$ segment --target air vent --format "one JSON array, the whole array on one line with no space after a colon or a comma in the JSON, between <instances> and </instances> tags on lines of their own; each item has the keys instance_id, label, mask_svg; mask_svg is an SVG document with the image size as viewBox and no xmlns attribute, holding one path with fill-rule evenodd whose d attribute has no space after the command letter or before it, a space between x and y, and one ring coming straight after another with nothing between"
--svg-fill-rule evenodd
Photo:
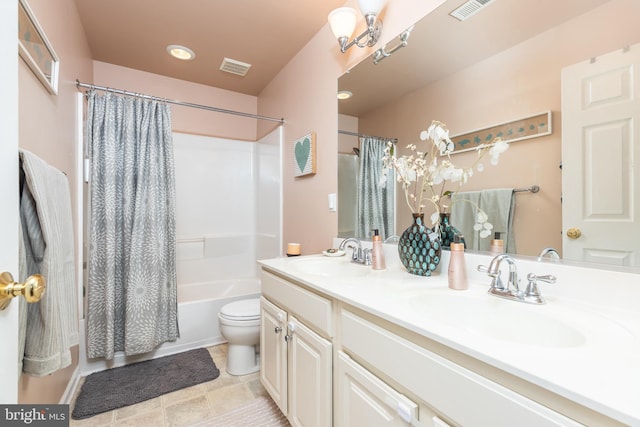
<instances>
[{"instance_id":1,"label":"air vent","mask_svg":"<svg viewBox=\"0 0 640 427\"><path fill-rule=\"evenodd\" d=\"M450 13L450 15L459 20L463 21L469 18L474 15L491 2L493 0L470 0L465 3Z\"/></svg>"},{"instance_id":2,"label":"air vent","mask_svg":"<svg viewBox=\"0 0 640 427\"><path fill-rule=\"evenodd\" d=\"M252 64L249 64L228 58L224 58L220 67L220 70L241 76L245 76Z\"/></svg>"}]
</instances>

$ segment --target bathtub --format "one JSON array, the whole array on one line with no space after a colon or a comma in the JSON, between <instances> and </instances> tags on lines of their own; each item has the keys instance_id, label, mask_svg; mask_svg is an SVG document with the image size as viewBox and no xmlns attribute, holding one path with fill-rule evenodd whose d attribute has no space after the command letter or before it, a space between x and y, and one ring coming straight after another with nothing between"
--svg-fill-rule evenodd
<instances>
[{"instance_id":1,"label":"bathtub","mask_svg":"<svg viewBox=\"0 0 640 427\"><path fill-rule=\"evenodd\" d=\"M80 362L78 371L80 375L86 375L90 373L141 361L160 357L202 347L212 346L226 342L219 330L218 313L225 304L236 300L250 298L259 298L261 291L260 278L245 278L201 283L178 284L178 321L180 336L175 342L166 342L159 346L153 352L132 356L126 356L121 352L116 353L113 360L109 361L102 359L88 359L86 353L86 342L80 344ZM80 335L83 342L87 334L85 333L86 322L84 318L80 322Z\"/></svg>"},{"instance_id":2,"label":"bathtub","mask_svg":"<svg viewBox=\"0 0 640 427\"><path fill-rule=\"evenodd\" d=\"M219 344L227 341L221 336L218 319L218 314L224 305L235 300L260 297L261 288L260 280L256 278L244 278L214 282L183 284L178 284L178 319L180 338L175 342L162 344L159 348L172 348L171 353Z\"/></svg>"}]
</instances>

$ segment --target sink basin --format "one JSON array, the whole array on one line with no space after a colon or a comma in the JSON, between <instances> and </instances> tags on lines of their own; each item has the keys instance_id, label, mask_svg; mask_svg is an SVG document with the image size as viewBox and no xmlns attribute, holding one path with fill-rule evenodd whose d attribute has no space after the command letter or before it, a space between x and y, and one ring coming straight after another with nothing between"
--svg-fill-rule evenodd
<instances>
[{"instance_id":1,"label":"sink basin","mask_svg":"<svg viewBox=\"0 0 640 427\"><path fill-rule=\"evenodd\" d=\"M300 273L324 277L334 277L338 278L351 277L357 277L366 275L370 273L371 267L354 263L353 264L347 256L341 257L318 257L300 258L292 261L292 267Z\"/></svg>"},{"instance_id":2,"label":"sink basin","mask_svg":"<svg viewBox=\"0 0 640 427\"><path fill-rule=\"evenodd\" d=\"M413 307L446 324L463 329L467 331L493 339L534 346L554 348L573 347L584 345L586 341L585 335L576 327L552 315L546 314L544 306L535 306L512 301L504 300L487 295L480 295L475 298L450 294L422 294L411 298L410 303Z\"/></svg>"}]
</instances>

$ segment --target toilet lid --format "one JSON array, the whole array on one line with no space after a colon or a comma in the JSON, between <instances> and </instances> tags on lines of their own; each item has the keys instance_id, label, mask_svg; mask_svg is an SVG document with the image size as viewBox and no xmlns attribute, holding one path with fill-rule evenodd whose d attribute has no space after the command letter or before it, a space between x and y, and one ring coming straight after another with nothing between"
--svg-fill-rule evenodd
<instances>
[{"instance_id":1,"label":"toilet lid","mask_svg":"<svg viewBox=\"0 0 640 427\"><path fill-rule=\"evenodd\" d=\"M249 299L236 301L225 305L222 308L220 314L224 317L231 320L255 320L260 318L260 300L256 298L257 299Z\"/></svg>"}]
</instances>

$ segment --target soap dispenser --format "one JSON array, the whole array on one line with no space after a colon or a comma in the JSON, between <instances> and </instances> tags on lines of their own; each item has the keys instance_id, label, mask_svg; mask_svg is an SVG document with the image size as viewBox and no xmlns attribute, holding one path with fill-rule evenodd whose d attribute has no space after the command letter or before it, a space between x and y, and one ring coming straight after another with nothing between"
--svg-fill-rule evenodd
<instances>
[{"instance_id":1,"label":"soap dispenser","mask_svg":"<svg viewBox=\"0 0 640 427\"><path fill-rule=\"evenodd\" d=\"M450 257L448 269L448 287L455 290L464 290L468 289L468 285L464 255L464 243L462 243L462 237L459 233L454 236L454 242L450 244Z\"/></svg>"},{"instance_id":2,"label":"soap dispenser","mask_svg":"<svg viewBox=\"0 0 640 427\"><path fill-rule=\"evenodd\" d=\"M494 235L494 239L491 240L490 247L490 251L491 255L495 257L496 256L501 254L504 253L504 242L500 237L500 232L495 232Z\"/></svg>"},{"instance_id":3,"label":"soap dispenser","mask_svg":"<svg viewBox=\"0 0 640 427\"><path fill-rule=\"evenodd\" d=\"M383 248L382 245L382 239L380 235L378 229L374 229L374 234L372 238L372 254L371 252L372 269L377 270L384 270L386 267Z\"/></svg>"}]
</instances>

